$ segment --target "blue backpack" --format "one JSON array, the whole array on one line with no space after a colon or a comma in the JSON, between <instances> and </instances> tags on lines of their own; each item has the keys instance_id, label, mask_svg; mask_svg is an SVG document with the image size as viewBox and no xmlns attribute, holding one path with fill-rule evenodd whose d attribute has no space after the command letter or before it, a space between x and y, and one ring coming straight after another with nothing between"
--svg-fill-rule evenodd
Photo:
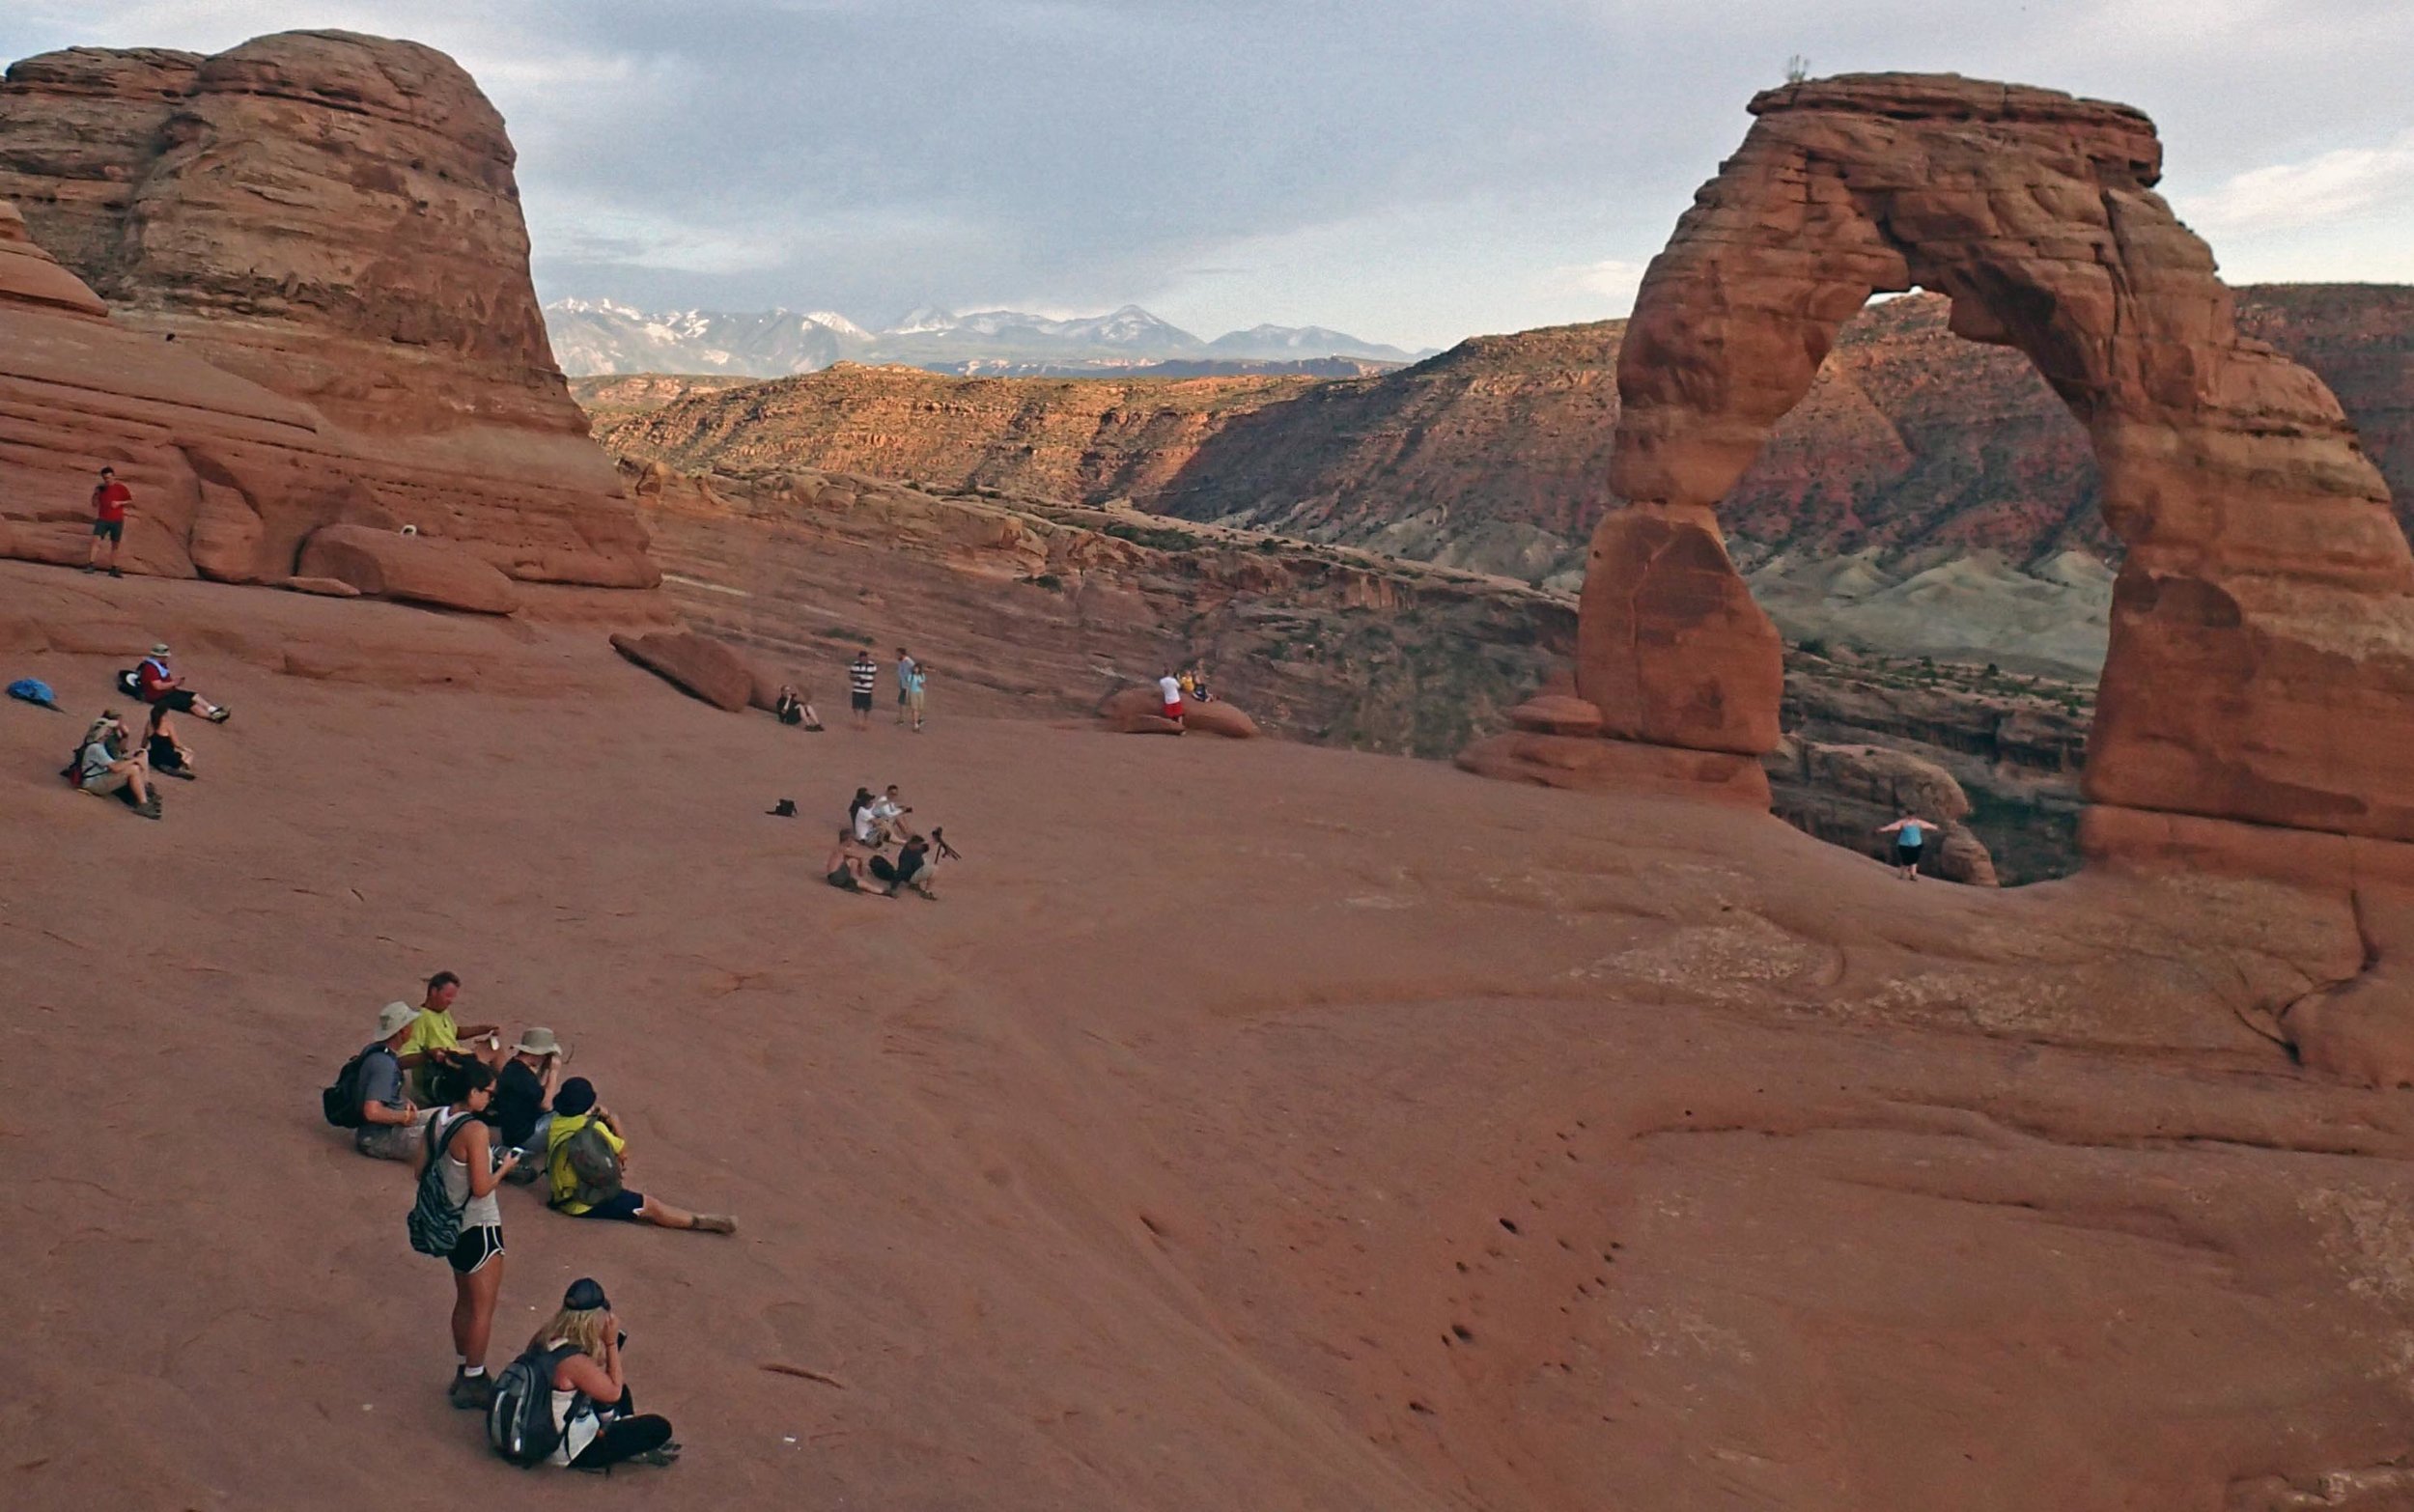
<instances>
[{"instance_id":1,"label":"blue backpack","mask_svg":"<svg viewBox=\"0 0 2414 1512\"><path fill-rule=\"evenodd\" d=\"M45 683L36 679L27 678L17 680L8 685L6 691L10 697L54 710L58 709L53 689Z\"/></svg>"}]
</instances>

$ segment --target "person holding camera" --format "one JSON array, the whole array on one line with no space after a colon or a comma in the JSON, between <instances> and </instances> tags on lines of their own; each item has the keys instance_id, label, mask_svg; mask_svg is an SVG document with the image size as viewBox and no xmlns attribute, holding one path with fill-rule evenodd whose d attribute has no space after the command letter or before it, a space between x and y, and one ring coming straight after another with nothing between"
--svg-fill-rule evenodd
<instances>
[{"instance_id":1,"label":"person holding camera","mask_svg":"<svg viewBox=\"0 0 2414 1512\"><path fill-rule=\"evenodd\" d=\"M530 1339L530 1351L562 1351L552 1371L552 1414L561 1439L547 1462L581 1470L604 1471L622 1462L666 1467L676 1461L681 1448L665 1416L635 1414L622 1358L628 1338L603 1288L593 1278L581 1277L565 1290L561 1309Z\"/></svg>"},{"instance_id":2,"label":"person holding camera","mask_svg":"<svg viewBox=\"0 0 2414 1512\"><path fill-rule=\"evenodd\" d=\"M522 1153L522 1163L514 1174L515 1182L530 1183L542 1176L554 1098L568 1054L549 1028L533 1026L525 1030L499 1070L491 1112L503 1146Z\"/></svg>"},{"instance_id":3,"label":"person holding camera","mask_svg":"<svg viewBox=\"0 0 2414 1512\"><path fill-rule=\"evenodd\" d=\"M126 751L129 735L116 709L103 710L101 716L88 730L77 757L78 787L94 796L120 796L142 817L154 820L162 818L158 796L151 785L148 759L142 751Z\"/></svg>"}]
</instances>

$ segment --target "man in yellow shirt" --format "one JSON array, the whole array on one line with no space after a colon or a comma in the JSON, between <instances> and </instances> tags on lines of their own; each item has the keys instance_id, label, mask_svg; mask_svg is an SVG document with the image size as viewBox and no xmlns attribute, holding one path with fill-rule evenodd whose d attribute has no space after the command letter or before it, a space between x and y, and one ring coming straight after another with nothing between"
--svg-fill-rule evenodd
<instances>
[{"instance_id":1,"label":"man in yellow shirt","mask_svg":"<svg viewBox=\"0 0 2414 1512\"><path fill-rule=\"evenodd\" d=\"M569 1216L649 1223L660 1227L727 1234L735 1231L734 1219L726 1216L690 1214L626 1187L625 1138L608 1109L599 1106L592 1083L582 1077L565 1080L555 1096L553 1121L548 1132L547 1167L550 1193L549 1206ZM618 1169L606 1186L611 1194L585 1201L577 1195L583 1187L594 1194L594 1185L582 1182L567 1149L572 1139L591 1128L608 1149Z\"/></svg>"},{"instance_id":2,"label":"man in yellow shirt","mask_svg":"<svg viewBox=\"0 0 2414 1512\"><path fill-rule=\"evenodd\" d=\"M420 1103L427 1105L435 1102L429 1094L428 1078L435 1063L458 1058L477 1058L498 1067L502 1057L498 1025L491 1024L458 1025L450 1011L462 989L458 974L445 969L429 978L425 998L398 1062L410 1075ZM483 1040L487 1043L482 1050L463 1051L462 1042Z\"/></svg>"}]
</instances>

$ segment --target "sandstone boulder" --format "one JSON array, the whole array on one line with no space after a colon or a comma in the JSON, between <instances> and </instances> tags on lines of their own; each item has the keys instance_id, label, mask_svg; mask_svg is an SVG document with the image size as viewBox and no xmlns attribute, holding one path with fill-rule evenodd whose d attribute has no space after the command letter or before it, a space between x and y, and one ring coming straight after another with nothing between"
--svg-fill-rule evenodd
<instances>
[{"instance_id":1,"label":"sandstone boulder","mask_svg":"<svg viewBox=\"0 0 2414 1512\"><path fill-rule=\"evenodd\" d=\"M1509 710L1510 722L1518 729L1539 733L1568 736L1597 736L1603 732L1604 718L1598 707L1573 694L1545 691Z\"/></svg>"},{"instance_id":2,"label":"sandstone boulder","mask_svg":"<svg viewBox=\"0 0 2414 1512\"><path fill-rule=\"evenodd\" d=\"M752 702L759 674L741 655L722 643L689 631L663 631L635 636L614 633L609 643L624 657L699 699L729 712L744 711Z\"/></svg>"},{"instance_id":3,"label":"sandstone boulder","mask_svg":"<svg viewBox=\"0 0 2414 1512\"><path fill-rule=\"evenodd\" d=\"M1736 753L1693 750L1634 742L1516 731L1480 740L1457 754L1459 769L1487 777L1586 792L1639 792L1725 804L1765 813L1771 800L1768 777L1755 758Z\"/></svg>"},{"instance_id":4,"label":"sandstone boulder","mask_svg":"<svg viewBox=\"0 0 2414 1512\"><path fill-rule=\"evenodd\" d=\"M404 536L360 525L335 524L315 530L302 546L295 576L330 578L346 583L364 596L385 598L480 613L512 614L520 606L519 590L497 570L454 545L424 536Z\"/></svg>"},{"instance_id":5,"label":"sandstone boulder","mask_svg":"<svg viewBox=\"0 0 2414 1512\"><path fill-rule=\"evenodd\" d=\"M0 471L48 473L34 495L0 475L0 509L18 514L17 498L58 495L99 456L148 463L155 481L140 490L147 571L251 581L286 574L303 537L342 517L344 496L368 482L402 519L436 529L514 578L614 587L654 586L644 529L554 366L527 268L527 240L501 119L459 66L427 46L338 32L265 36L216 56L84 48L19 60L0 85L0 201L18 200L33 238L51 252L30 270L7 224L0 224L0 286L17 307L92 317L104 296L132 339L33 343L20 331L0 332L0 376L80 385L43 390L42 410L0 405ZM205 482L240 498L239 514L200 493Z\"/></svg>"},{"instance_id":6,"label":"sandstone boulder","mask_svg":"<svg viewBox=\"0 0 2414 1512\"><path fill-rule=\"evenodd\" d=\"M1992 857L1982 840L1963 823L1973 807L1959 782L1942 767L1910 753L1883 746L1788 740L1761 762L1771 777L1774 812L1797 827L1823 840L1891 861L1892 839L1878 832L1880 826L1905 815L1917 815L1942 826L1923 857L1923 871L1949 881L1992 887L1999 881Z\"/></svg>"},{"instance_id":7,"label":"sandstone boulder","mask_svg":"<svg viewBox=\"0 0 2414 1512\"><path fill-rule=\"evenodd\" d=\"M1098 706L1097 714L1116 733L1148 734L1176 734L1188 731L1238 739L1253 739L1263 734L1252 717L1224 700L1186 703L1184 721L1179 725L1162 716L1162 695L1154 685L1121 688L1108 695Z\"/></svg>"}]
</instances>

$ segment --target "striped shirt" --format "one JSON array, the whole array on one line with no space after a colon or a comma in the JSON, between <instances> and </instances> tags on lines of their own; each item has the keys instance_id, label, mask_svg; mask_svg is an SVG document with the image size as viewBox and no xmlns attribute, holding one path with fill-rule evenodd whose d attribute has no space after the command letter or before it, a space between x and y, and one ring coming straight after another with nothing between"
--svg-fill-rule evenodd
<instances>
[{"instance_id":1,"label":"striped shirt","mask_svg":"<svg viewBox=\"0 0 2414 1512\"><path fill-rule=\"evenodd\" d=\"M859 659L850 664L849 673L852 692L867 695L873 691L877 674L877 663L868 659Z\"/></svg>"}]
</instances>

